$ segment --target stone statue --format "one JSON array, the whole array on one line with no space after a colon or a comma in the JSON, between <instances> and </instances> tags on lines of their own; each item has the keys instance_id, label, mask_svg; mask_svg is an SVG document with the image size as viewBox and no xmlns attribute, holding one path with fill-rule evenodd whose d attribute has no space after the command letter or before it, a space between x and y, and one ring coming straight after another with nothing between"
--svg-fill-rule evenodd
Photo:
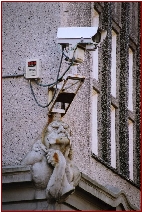
<instances>
[{"instance_id":1,"label":"stone statue","mask_svg":"<svg viewBox=\"0 0 142 212\"><path fill-rule=\"evenodd\" d=\"M48 202L56 201L61 202L65 200L70 194L74 192L75 188L79 182L80 178L80 173L77 167L73 164L72 159L72 154L71 141L70 137L71 135L69 127L67 124L60 120L54 120L49 124L44 132L44 135L42 141L40 140L36 141L33 146L31 152L29 152L23 160L22 164L32 165L32 172L33 180L37 188L46 189L46 195Z\"/></svg>"}]
</instances>

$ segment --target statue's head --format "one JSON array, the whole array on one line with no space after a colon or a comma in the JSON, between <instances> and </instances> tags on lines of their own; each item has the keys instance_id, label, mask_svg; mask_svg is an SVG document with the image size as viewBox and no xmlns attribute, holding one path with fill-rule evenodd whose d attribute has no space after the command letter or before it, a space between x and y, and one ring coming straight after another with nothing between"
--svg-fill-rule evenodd
<instances>
[{"instance_id":1,"label":"statue's head","mask_svg":"<svg viewBox=\"0 0 142 212\"><path fill-rule=\"evenodd\" d=\"M70 137L70 130L69 125L60 120L56 120L52 122L48 125L47 129L47 133L50 134L56 134L57 137Z\"/></svg>"},{"instance_id":2,"label":"statue's head","mask_svg":"<svg viewBox=\"0 0 142 212\"><path fill-rule=\"evenodd\" d=\"M44 143L47 148L59 149L64 155L71 147L71 141L70 139L71 135L71 131L68 124L67 124L60 120L56 120L52 122L47 126L45 133L44 139Z\"/></svg>"}]
</instances>

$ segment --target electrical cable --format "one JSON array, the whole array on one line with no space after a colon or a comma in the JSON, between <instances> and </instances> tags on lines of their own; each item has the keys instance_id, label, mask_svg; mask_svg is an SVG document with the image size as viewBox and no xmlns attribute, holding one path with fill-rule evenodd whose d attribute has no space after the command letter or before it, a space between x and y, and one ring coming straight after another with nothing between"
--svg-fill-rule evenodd
<instances>
[{"instance_id":1,"label":"electrical cable","mask_svg":"<svg viewBox=\"0 0 142 212\"><path fill-rule=\"evenodd\" d=\"M43 108L45 108L49 106L51 104L55 97L57 90L57 86L58 82L61 82L63 77L67 72L73 64L75 60L74 55L76 49L75 47L72 60L69 66L66 70L62 75L63 76L59 77L60 70L62 62L63 56L67 57L66 58L66 60L70 59L65 54L63 50L62 53L59 67L57 75L56 81L52 83L46 85L40 84L35 80L35 83L40 86L45 87L49 87L55 85L56 85L55 90L53 96L51 100L48 104L44 106L38 103L37 99L33 90L32 84L30 79L29 82L30 82L30 86L31 92L33 96L35 101L38 105L39 106ZM16 75L5 75L1 77L3 78L18 77L24 76L24 74L18 74Z\"/></svg>"},{"instance_id":2,"label":"electrical cable","mask_svg":"<svg viewBox=\"0 0 142 212\"><path fill-rule=\"evenodd\" d=\"M41 108L45 108L49 105L45 105L45 106L39 104L35 96L31 82L31 80L28 81L30 81L30 85L32 96L33 94L34 99L38 106L43 107Z\"/></svg>"},{"instance_id":3,"label":"electrical cable","mask_svg":"<svg viewBox=\"0 0 142 212\"><path fill-rule=\"evenodd\" d=\"M68 61L69 59L69 57L63 52L64 57L65 55L65 60Z\"/></svg>"},{"instance_id":4,"label":"electrical cable","mask_svg":"<svg viewBox=\"0 0 142 212\"><path fill-rule=\"evenodd\" d=\"M77 45L75 45L74 49L73 56L72 60L68 68L67 69L59 79L58 77L58 81L61 82L63 77L73 64L75 60L74 56L75 52L76 48L77 50ZM48 84L41 84L36 81L34 82L39 86L45 87L49 87L55 85L56 83L56 82ZM68 61L69 57L63 52L65 51L62 51L62 55L66 57Z\"/></svg>"},{"instance_id":5,"label":"electrical cable","mask_svg":"<svg viewBox=\"0 0 142 212\"><path fill-rule=\"evenodd\" d=\"M74 55L77 48L77 44L74 49L72 60L69 66L65 72L63 74L58 80L59 82L62 81L63 76L64 76L73 64L75 60L75 59ZM63 53L64 55L64 52Z\"/></svg>"},{"instance_id":6,"label":"electrical cable","mask_svg":"<svg viewBox=\"0 0 142 212\"><path fill-rule=\"evenodd\" d=\"M34 99L38 105L39 106L43 108L45 108L49 106L51 104L55 97L57 90L58 79L61 66L63 57L63 53L62 54L60 62L59 69L60 70L58 70L56 82L54 84L56 85L55 89L54 94L51 100L48 104L44 106L38 103L38 102L35 96L31 82L31 79L30 82L30 86L32 94L34 98Z\"/></svg>"},{"instance_id":7,"label":"electrical cable","mask_svg":"<svg viewBox=\"0 0 142 212\"><path fill-rule=\"evenodd\" d=\"M2 78L6 78L19 77L24 76L24 74L16 74L14 75L3 75Z\"/></svg>"},{"instance_id":8,"label":"electrical cable","mask_svg":"<svg viewBox=\"0 0 142 212\"><path fill-rule=\"evenodd\" d=\"M65 74L70 68L72 66L75 59L76 58L72 58L72 61L67 69L59 79L58 76L59 78L59 74L60 70L63 57L63 54L62 54L59 68L57 76L56 82L52 83L52 85L56 85L55 89L54 94L51 100L48 104L44 106L38 103L38 102L35 96L31 82L31 79L30 82L30 86L32 94L34 98L34 99L38 105L39 106L43 108L45 108L49 106L51 104L55 97L57 90L57 86L58 82L60 82Z\"/></svg>"},{"instance_id":9,"label":"electrical cable","mask_svg":"<svg viewBox=\"0 0 142 212\"><path fill-rule=\"evenodd\" d=\"M58 80L59 82L62 81L63 76L64 76L73 64L75 60L74 56L72 59L72 61L67 69Z\"/></svg>"},{"instance_id":10,"label":"electrical cable","mask_svg":"<svg viewBox=\"0 0 142 212\"><path fill-rule=\"evenodd\" d=\"M62 75L62 76L58 78L58 82L61 82L63 77L73 64L75 60L73 57L71 64L70 62L68 69L67 67L67 69ZM55 82L48 84L41 84L36 81L38 80L35 80L35 83L39 86L45 87L49 87L54 85L57 83Z\"/></svg>"},{"instance_id":11,"label":"electrical cable","mask_svg":"<svg viewBox=\"0 0 142 212\"><path fill-rule=\"evenodd\" d=\"M61 59L58 72L57 74L56 85L55 89L54 94L51 100L48 104L48 107L54 99L55 96L57 91L58 78L59 76L61 66L63 57L63 53L62 51Z\"/></svg>"},{"instance_id":12,"label":"electrical cable","mask_svg":"<svg viewBox=\"0 0 142 212\"><path fill-rule=\"evenodd\" d=\"M35 80L35 82L38 86L47 87L53 86L56 82L55 82L48 84L42 84L37 82L37 80Z\"/></svg>"}]
</instances>

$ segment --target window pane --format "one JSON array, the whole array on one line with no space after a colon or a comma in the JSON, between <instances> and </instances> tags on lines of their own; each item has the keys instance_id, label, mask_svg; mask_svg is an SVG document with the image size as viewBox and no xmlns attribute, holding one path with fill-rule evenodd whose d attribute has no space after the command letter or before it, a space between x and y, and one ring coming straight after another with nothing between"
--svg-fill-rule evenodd
<instances>
[{"instance_id":1,"label":"window pane","mask_svg":"<svg viewBox=\"0 0 142 212\"><path fill-rule=\"evenodd\" d=\"M93 71L93 79L94 77L97 81L98 79L98 47L96 50L92 52L93 62L93 69L92 67ZM99 27L99 13L98 15L97 11L94 10L93 22L92 23L93 27Z\"/></svg>"},{"instance_id":2,"label":"window pane","mask_svg":"<svg viewBox=\"0 0 142 212\"><path fill-rule=\"evenodd\" d=\"M116 147L115 132L115 109L112 105L111 107L111 166L115 168L116 168Z\"/></svg>"},{"instance_id":3,"label":"window pane","mask_svg":"<svg viewBox=\"0 0 142 212\"><path fill-rule=\"evenodd\" d=\"M98 136L97 129L98 131L97 124L97 107L98 95L96 91L94 90L93 89L92 102L92 152L96 155L98 155Z\"/></svg>"},{"instance_id":4,"label":"window pane","mask_svg":"<svg viewBox=\"0 0 142 212\"><path fill-rule=\"evenodd\" d=\"M128 124L129 132L129 165L130 179L133 180L133 122L129 120Z\"/></svg>"},{"instance_id":5,"label":"window pane","mask_svg":"<svg viewBox=\"0 0 142 212\"><path fill-rule=\"evenodd\" d=\"M111 93L113 97L116 97L116 34L112 29L112 44L111 59Z\"/></svg>"},{"instance_id":6,"label":"window pane","mask_svg":"<svg viewBox=\"0 0 142 212\"><path fill-rule=\"evenodd\" d=\"M131 49L129 47L129 88L128 103L128 109L132 111L133 111L133 53Z\"/></svg>"}]
</instances>

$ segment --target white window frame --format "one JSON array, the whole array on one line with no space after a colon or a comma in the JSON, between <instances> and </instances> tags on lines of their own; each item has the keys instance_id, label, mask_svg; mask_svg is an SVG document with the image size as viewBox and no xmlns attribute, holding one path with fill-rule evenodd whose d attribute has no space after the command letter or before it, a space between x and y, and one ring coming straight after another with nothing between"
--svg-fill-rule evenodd
<instances>
[{"instance_id":1,"label":"white window frame","mask_svg":"<svg viewBox=\"0 0 142 212\"><path fill-rule=\"evenodd\" d=\"M116 47L117 39L117 35L113 29L112 32L112 43L111 58L111 95L116 98Z\"/></svg>"},{"instance_id":2,"label":"white window frame","mask_svg":"<svg viewBox=\"0 0 142 212\"><path fill-rule=\"evenodd\" d=\"M115 112L116 114L115 106L114 108L111 104L111 166L114 168L116 168L116 139L115 124L116 126L115 121Z\"/></svg>"},{"instance_id":3,"label":"white window frame","mask_svg":"<svg viewBox=\"0 0 142 212\"><path fill-rule=\"evenodd\" d=\"M133 141L134 143L133 138L133 122L130 120L128 120L128 124L129 138L129 175L130 173L129 177L132 181L133 179L133 157L134 159L133 150Z\"/></svg>"},{"instance_id":4,"label":"white window frame","mask_svg":"<svg viewBox=\"0 0 142 212\"><path fill-rule=\"evenodd\" d=\"M133 111L133 52L131 48L129 48L129 74L128 87L129 85L128 92L128 109L131 111Z\"/></svg>"},{"instance_id":5,"label":"white window frame","mask_svg":"<svg viewBox=\"0 0 142 212\"><path fill-rule=\"evenodd\" d=\"M98 111L97 113L98 96L98 94L94 89L92 92L92 153L93 153L98 156L98 117L97 119L98 113L97 115Z\"/></svg>"},{"instance_id":6,"label":"white window frame","mask_svg":"<svg viewBox=\"0 0 142 212\"><path fill-rule=\"evenodd\" d=\"M95 78L98 82L98 47L96 50L92 52L93 63L92 72L93 70L92 77ZM95 27L99 27L99 14L95 9L94 12L92 22L92 26Z\"/></svg>"}]
</instances>

